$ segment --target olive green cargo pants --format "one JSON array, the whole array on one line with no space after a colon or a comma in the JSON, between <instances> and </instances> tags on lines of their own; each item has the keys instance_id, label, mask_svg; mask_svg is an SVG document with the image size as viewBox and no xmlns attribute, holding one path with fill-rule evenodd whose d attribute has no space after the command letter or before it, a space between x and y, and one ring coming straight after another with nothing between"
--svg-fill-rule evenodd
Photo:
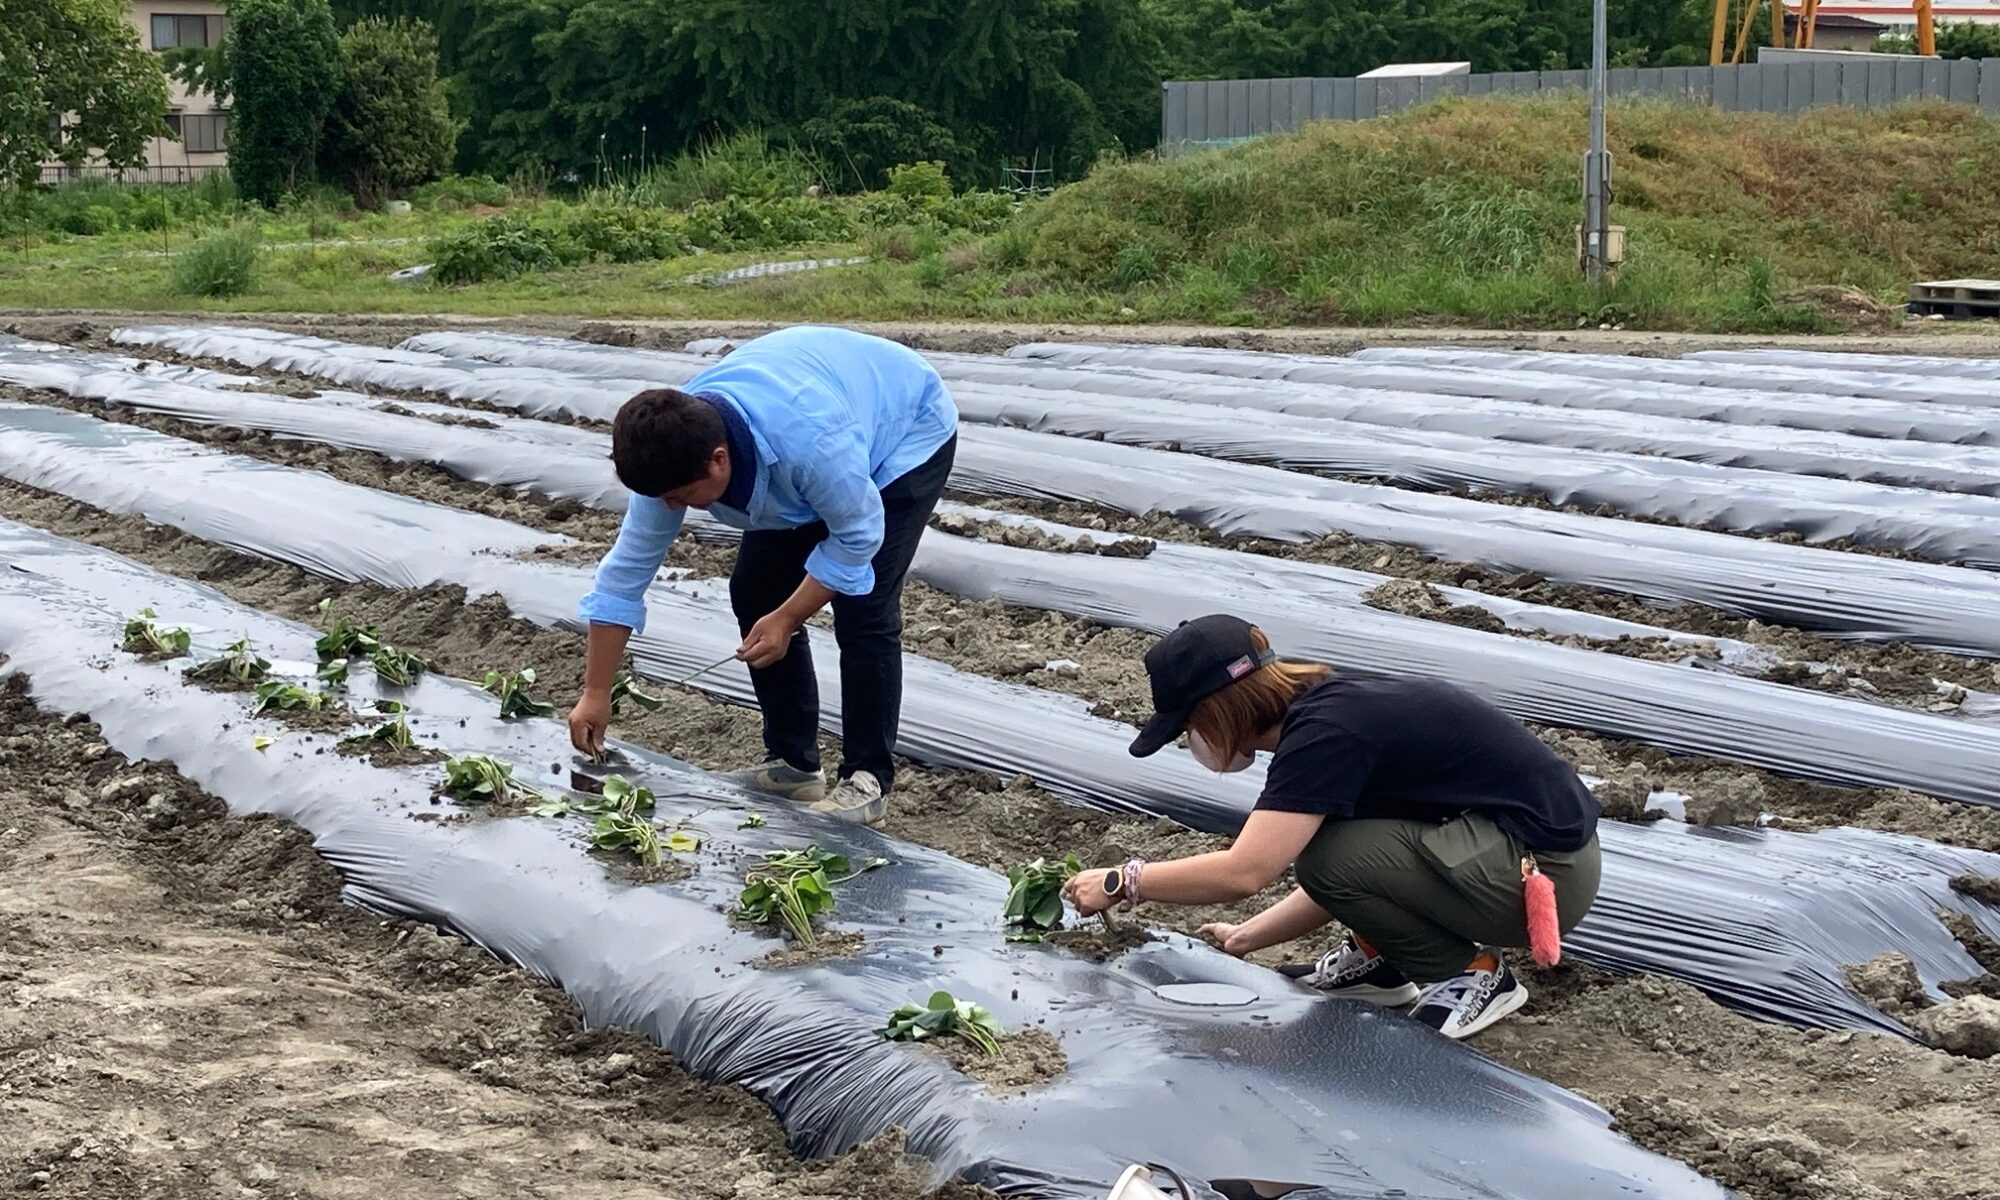
<instances>
[{"instance_id":1,"label":"olive green cargo pants","mask_svg":"<svg viewBox=\"0 0 2000 1200\"><path fill-rule=\"evenodd\" d=\"M1526 847L1483 815L1467 814L1441 825L1418 821L1378 819L1327 820L1295 862L1298 884L1325 910L1368 942L1415 983L1431 983L1461 974L1482 947L1521 947L1528 943L1521 866ZM1535 852L1534 858L1555 889L1560 928L1566 934L1583 918L1598 893L1601 853L1595 837L1575 852Z\"/></svg>"}]
</instances>

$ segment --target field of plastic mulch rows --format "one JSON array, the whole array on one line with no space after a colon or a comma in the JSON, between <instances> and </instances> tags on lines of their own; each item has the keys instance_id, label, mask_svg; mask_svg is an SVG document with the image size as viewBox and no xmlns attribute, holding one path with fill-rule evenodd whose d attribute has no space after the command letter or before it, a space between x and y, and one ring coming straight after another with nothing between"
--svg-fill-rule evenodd
<instances>
[{"instance_id":1,"label":"field of plastic mulch rows","mask_svg":"<svg viewBox=\"0 0 2000 1200\"><path fill-rule=\"evenodd\" d=\"M1623 1139L1596 1105L1376 1010L1329 1000L1172 931L1108 956L1002 939L1008 883L990 864L791 810L643 745L620 743L605 764L578 761L545 704L569 699L495 660L490 678L449 679L332 610L308 625L25 521L0 520L0 652L45 709L89 714L121 752L165 761L239 811L275 813L305 827L363 906L431 922L562 984L590 1020L638 1028L702 1076L745 1085L768 1102L802 1154L838 1153L894 1125L942 1171L1019 1196L1099 1196L1126 1163L1155 1161L1231 1195L1256 1178L1347 1197L1709 1196L1718 1185ZM998 356L934 354L964 417L952 492L912 578L949 595L1155 634L1201 612L1235 611L1266 629L1280 649L1353 672L1433 675L1468 685L1535 726L1824 788L1906 792L1954 807L2000 804L2000 363L1752 351L1659 358L1384 349L1336 359L1194 349L1036 344ZM113 353L1 337L0 477L338 583L461 594L543 628L567 628L590 567L561 534L145 428L136 414L417 464L575 509L623 512L603 423L638 389L686 381L726 345L673 353L496 333L434 332L387 349L243 327L121 329ZM1936 1023L1886 1013L1852 988L1845 966L1906 954L1937 1012L1982 973L1962 930L2000 938L1999 854L1877 828L1700 822L1712 799L1693 787L1645 790L1638 820L1606 823L1602 898L1566 950L1591 966L1676 978L1755 1021L1927 1039ZM1215 778L1179 751L1130 760L1128 726L1026 674L1004 681L911 653L899 750L917 764L1017 778L1075 805L1227 834L1254 801L1259 773ZM1031 1089L996 1090L879 1031L891 1010L941 988L1060 1042L1067 1069ZM876 867L841 880L813 926L845 951L785 965L767 958L786 933L733 918L748 877L807 845ZM639 693L726 656L739 639L724 587L667 572L633 657ZM1504 588L1424 585L1414 605L1382 603L1391 575L1270 551L1334 539L1637 605L1541 603ZM1697 611L1810 635L1842 663L1782 654L1767 640L1677 629L1677 614ZM1947 666L1911 693L1887 695L1851 664L1875 651ZM748 678L733 664L687 686L743 704ZM821 670L826 723L839 732L838 677ZM1167 517L1186 539L1119 532ZM608 866L607 847L648 860L639 872ZM1087 530L1036 513L1095 514Z\"/></svg>"}]
</instances>

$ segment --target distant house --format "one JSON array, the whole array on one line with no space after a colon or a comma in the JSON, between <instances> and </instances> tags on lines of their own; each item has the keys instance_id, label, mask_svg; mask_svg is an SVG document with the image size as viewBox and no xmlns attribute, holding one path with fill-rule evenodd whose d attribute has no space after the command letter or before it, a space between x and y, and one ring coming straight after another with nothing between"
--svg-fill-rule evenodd
<instances>
[{"instance_id":1,"label":"distant house","mask_svg":"<svg viewBox=\"0 0 2000 1200\"><path fill-rule=\"evenodd\" d=\"M1873 48L1878 37L1890 31L1890 25L1855 16L1820 11L1813 22L1813 49L1833 51L1867 51ZM1800 15L1788 9L1785 14L1785 40L1788 45L1796 45Z\"/></svg>"},{"instance_id":2,"label":"distant house","mask_svg":"<svg viewBox=\"0 0 2000 1200\"><path fill-rule=\"evenodd\" d=\"M226 166L229 112L206 93L194 92L170 77L167 123L175 138L154 138L148 143L144 165L121 172L125 179L186 183ZM181 47L214 48L227 30L227 15L221 0L131 0L126 7L126 20L137 29L142 46L158 53ZM44 182L112 173L104 165L87 163L79 168L55 162L43 167Z\"/></svg>"}]
</instances>

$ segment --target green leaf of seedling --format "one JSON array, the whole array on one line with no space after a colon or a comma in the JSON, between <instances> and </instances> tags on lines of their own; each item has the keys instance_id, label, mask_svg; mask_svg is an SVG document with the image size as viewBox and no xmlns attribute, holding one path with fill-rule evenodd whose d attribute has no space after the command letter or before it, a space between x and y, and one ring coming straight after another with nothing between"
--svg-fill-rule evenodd
<instances>
[{"instance_id":1,"label":"green leaf of seedling","mask_svg":"<svg viewBox=\"0 0 2000 1200\"><path fill-rule=\"evenodd\" d=\"M369 658L379 680L392 686L409 687L429 666L424 660L383 643L370 651Z\"/></svg>"},{"instance_id":2,"label":"green leaf of seedling","mask_svg":"<svg viewBox=\"0 0 2000 1200\"><path fill-rule=\"evenodd\" d=\"M407 703L390 699L379 699L373 702L373 707L377 712L390 715L404 714L409 711Z\"/></svg>"},{"instance_id":3,"label":"green leaf of seedling","mask_svg":"<svg viewBox=\"0 0 2000 1200\"><path fill-rule=\"evenodd\" d=\"M231 645L223 654L197 663L185 672L191 678L250 684L262 682L267 678L271 664L254 651L247 640L239 640Z\"/></svg>"},{"instance_id":4,"label":"green leaf of seedling","mask_svg":"<svg viewBox=\"0 0 2000 1200\"><path fill-rule=\"evenodd\" d=\"M141 609L137 617L127 622L124 628L121 649L130 653L171 657L176 657L188 653L191 645L191 636L185 628L164 628L156 622L157 613L151 607Z\"/></svg>"},{"instance_id":5,"label":"green leaf of seedling","mask_svg":"<svg viewBox=\"0 0 2000 1200\"><path fill-rule=\"evenodd\" d=\"M633 683L629 672L619 672L614 678L610 694L611 708L614 715L620 713L623 700L629 700L646 712L658 712L665 703L664 698L650 695L640 691Z\"/></svg>"},{"instance_id":6,"label":"green leaf of seedling","mask_svg":"<svg viewBox=\"0 0 2000 1200\"><path fill-rule=\"evenodd\" d=\"M698 838L684 831L676 830L670 834L664 843L667 850L677 853L690 853L698 851L701 844Z\"/></svg>"},{"instance_id":7,"label":"green leaf of seedling","mask_svg":"<svg viewBox=\"0 0 2000 1200\"><path fill-rule=\"evenodd\" d=\"M568 815L572 809L571 801L561 796L545 796L543 800L530 809L531 814L542 817L559 818Z\"/></svg>"},{"instance_id":8,"label":"green leaf of seedling","mask_svg":"<svg viewBox=\"0 0 2000 1200\"><path fill-rule=\"evenodd\" d=\"M500 699L500 716L504 719L551 716L556 711L555 704L535 699L529 692L536 678L533 668L525 668L517 672L489 671L483 676L483 688Z\"/></svg>"},{"instance_id":9,"label":"green leaf of seedling","mask_svg":"<svg viewBox=\"0 0 2000 1200\"><path fill-rule=\"evenodd\" d=\"M277 739L271 736L263 735L255 735L252 740L253 748L259 752L266 751Z\"/></svg>"},{"instance_id":10,"label":"green leaf of seedling","mask_svg":"<svg viewBox=\"0 0 2000 1200\"><path fill-rule=\"evenodd\" d=\"M349 672L349 660L341 657L321 662L316 673L317 678L330 687L345 686Z\"/></svg>"},{"instance_id":11,"label":"green leaf of seedling","mask_svg":"<svg viewBox=\"0 0 2000 1200\"><path fill-rule=\"evenodd\" d=\"M740 830L764 828L767 823L763 816L752 813L736 828Z\"/></svg>"}]
</instances>

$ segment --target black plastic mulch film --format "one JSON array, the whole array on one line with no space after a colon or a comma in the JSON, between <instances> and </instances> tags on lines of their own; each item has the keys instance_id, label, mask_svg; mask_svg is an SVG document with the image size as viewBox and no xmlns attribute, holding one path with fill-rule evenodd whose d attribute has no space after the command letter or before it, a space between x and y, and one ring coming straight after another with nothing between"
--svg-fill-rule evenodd
<instances>
[{"instance_id":1,"label":"black plastic mulch film","mask_svg":"<svg viewBox=\"0 0 2000 1200\"><path fill-rule=\"evenodd\" d=\"M1848 785L1901 786L1969 802L2000 804L2000 727L1845 699L1784 686L1475 631L1369 609L1337 573L1230 552L1168 543L1144 560L1050 555L955 539L927 538L920 547L915 576L951 592L1049 608L1095 620L1161 631L1200 613L1230 609L1262 622L1295 653L1315 655L1351 671L1432 675L1465 683L1522 718L1563 724ZM469 429L373 411L366 403L308 402L218 390L111 367L90 375L95 356L44 356L28 360L51 385L194 418L236 424L438 463L462 477L623 510L626 495L607 466L604 435L540 422L507 423L497 430ZM0 353L0 374L30 379Z\"/></svg>"},{"instance_id":2,"label":"black plastic mulch film","mask_svg":"<svg viewBox=\"0 0 2000 1200\"><path fill-rule=\"evenodd\" d=\"M1047 947L1005 947L997 927L1005 880L959 861L733 789L682 764L623 745L623 774L656 790L657 817L700 836L689 879L629 887L583 850L580 822L527 817L443 822L431 798L439 767L382 770L330 752L331 735L302 734L247 714L247 696L202 691L179 680L186 660L152 663L112 652L129 611L142 603L195 632L198 655L245 636L283 672L310 681L314 632L92 548L0 521L0 649L49 711L87 713L124 753L168 761L239 812L271 813L299 823L343 875L350 898L375 910L433 922L561 984L592 1022L635 1027L700 1075L743 1085L769 1102L803 1155L838 1153L895 1124L940 1170L1026 1197L1097 1197L1127 1161L1162 1161L1193 1179L1265 1178L1313 1186L1326 1199L1618 1196L1717 1197L1718 1187L1609 1133L1604 1112L1559 1088L1504 1069L1404 1019L1324 998L1181 937L1154 942L1105 967ZM808 844L891 864L840 886L832 925L866 938L857 957L790 971L748 966L774 942L731 925L724 913L762 852ZM993 1095L918 1048L885 1042L874 1033L894 1007L941 986L987 1006L1010 1028L1043 1028L1063 1041L1070 1069L1048 1087L1012 1099ZM583 783L557 720L499 721L492 698L468 685L426 676L413 688L379 690L364 668L349 685L357 710L380 694L405 701L422 744L499 757L538 787ZM1248 1002L1232 1008L1186 1007L1154 992L1170 981L1233 985ZM738 830L747 810L766 816L763 829Z\"/></svg>"},{"instance_id":3,"label":"black plastic mulch film","mask_svg":"<svg viewBox=\"0 0 2000 1200\"><path fill-rule=\"evenodd\" d=\"M1535 432L1551 422L1547 415L1469 411L1433 397L1342 389L1362 400L1319 398L1324 389L1226 387L1195 376L1064 368L1027 361L964 355L936 355L965 419L1344 476L1373 477L1422 488L1472 488L1544 496L1553 501L1752 534L1795 534L1811 542L1849 540L1982 568L2000 564L2000 450L1850 437L1817 446L1800 435L1754 430L1768 444L1760 448L1716 446L1714 436L1652 436L1643 428L1581 434L1565 429L1568 444L1518 445L1559 435ZM569 351L492 335L427 335L411 343L506 359L519 369L655 370L678 383L690 368L685 354L645 360L627 351ZM1728 426L1686 421L1676 423L1727 435ZM1245 422L1240 406L1264 410L1260 419Z\"/></svg>"},{"instance_id":4,"label":"black plastic mulch film","mask_svg":"<svg viewBox=\"0 0 2000 1200\"><path fill-rule=\"evenodd\" d=\"M1403 544L1448 560L1475 562L1500 571L1535 571L1561 582L1608 588L1664 603L1693 602L1846 638L1910 641L1964 653L2000 656L2000 582L1984 572L1825 551L1669 526L1508 506L1310 477L1276 469L1074 439L1062 447L1026 432L963 426L954 483L972 491L1096 503L1136 513L1160 511L1225 534L1300 542L1332 531ZM239 330L125 330L132 341L261 363L290 363L334 378L454 391L480 375L477 361L433 356L430 368L376 361L385 351L261 331L253 341ZM442 346L522 363L561 361L574 370L595 361L602 392L571 412L603 418L633 391L634 375L650 384L685 381L702 363L698 357L499 335L440 335L412 339L408 346ZM475 389L499 403L544 406L549 402L484 382ZM577 376L546 370L573 397L579 388ZM1975 500L1915 491L1922 500ZM1776 473L1753 471L1741 475L1786 480ZM1040 405L1053 413L1057 407L1044 392Z\"/></svg>"},{"instance_id":5,"label":"black plastic mulch film","mask_svg":"<svg viewBox=\"0 0 2000 1200\"><path fill-rule=\"evenodd\" d=\"M1848 993L1839 967L1894 949L1909 952L1928 984L1974 975L1978 967L1934 918L1940 907L1968 913L2000 933L2000 915L1950 890L1952 874L2000 869L2000 857L1854 829L1807 835L1745 830L1701 830L1665 821L1646 828L1606 824L1603 835L1609 865L1598 905L1570 942L1576 956L1619 970L1644 970L1684 979L1746 1013L1803 1024L1893 1029L1895 1024ZM0 405L0 461L9 477L120 511L137 512L204 538L344 579L367 578L397 586L459 584L474 598L497 591L518 615L545 625L568 624L589 570L514 559L495 552L561 539L481 516L340 483L323 475L239 459L154 433L33 405ZM1031 777L1058 794L1112 810L1167 815L1196 829L1235 829L1255 796L1259 775L1209 776L1178 750L1137 762L1123 754L1130 728L1093 717L1073 698L956 672L934 661L907 655L902 751L921 761ZM649 631L634 643L639 668L655 678L675 678L726 655L738 640L736 625L716 587L655 586ZM1052 562L1118 561L1012 551L939 537L924 542L1001 562L1016 557ZM742 670L731 667L705 677L701 686L741 703L750 695ZM838 729L838 676L821 679L827 725ZM313 403L273 401L311 412ZM230 401L264 400L225 391Z\"/></svg>"}]
</instances>

